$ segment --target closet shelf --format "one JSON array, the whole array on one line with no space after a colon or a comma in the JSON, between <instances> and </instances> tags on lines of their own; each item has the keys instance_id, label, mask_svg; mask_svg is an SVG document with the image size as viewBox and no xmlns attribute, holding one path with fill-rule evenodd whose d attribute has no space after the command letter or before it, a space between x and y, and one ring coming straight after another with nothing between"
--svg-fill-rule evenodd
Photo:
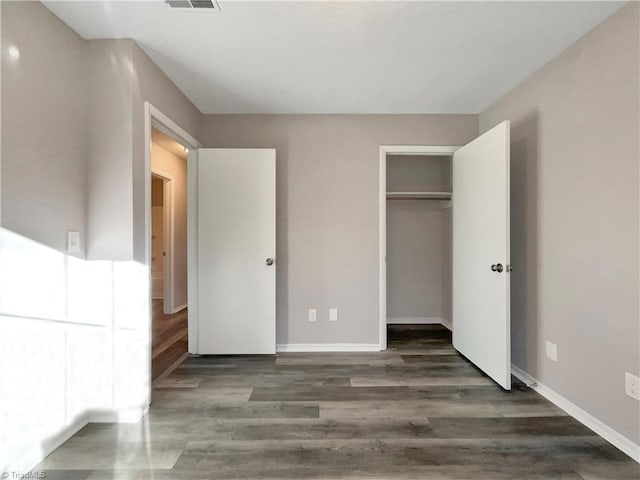
<instances>
[{"instance_id":1,"label":"closet shelf","mask_svg":"<svg viewBox=\"0 0 640 480\"><path fill-rule=\"evenodd\" d=\"M419 192L386 192L386 199L400 199L423 200L450 200L452 196L452 192L432 191L429 192L425 191Z\"/></svg>"}]
</instances>

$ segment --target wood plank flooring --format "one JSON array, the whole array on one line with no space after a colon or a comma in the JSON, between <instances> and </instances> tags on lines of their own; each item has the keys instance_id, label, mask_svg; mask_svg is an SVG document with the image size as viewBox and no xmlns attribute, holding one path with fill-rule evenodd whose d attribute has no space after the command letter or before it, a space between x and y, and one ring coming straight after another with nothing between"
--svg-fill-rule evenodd
<instances>
[{"instance_id":1,"label":"wood plank flooring","mask_svg":"<svg viewBox=\"0 0 640 480\"><path fill-rule=\"evenodd\" d=\"M163 299L152 299L152 306L153 324L152 355L152 377L154 381L164 372L187 353L188 349L188 332L187 328L188 310L184 309L177 313L172 315L163 314Z\"/></svg>"},{"instance_id":2,"label":"wood plank flooring","mask_svg":"<svg viewBox=\"0 0 640 480\"><path fill-rule=\"evenodd\" d=\"M47 472L46 479L153 479L157 480L266 479L486 479L637 480L640 476L640 466L601 438L520 383L509 393L496 386L452 348L449 331L433 326L390 326L388 351L379 353L280 354L276 356L210 356L190 358L157 385L149 414L137 424L89 424L34 469Z\"/></svg>"}]
</instances>

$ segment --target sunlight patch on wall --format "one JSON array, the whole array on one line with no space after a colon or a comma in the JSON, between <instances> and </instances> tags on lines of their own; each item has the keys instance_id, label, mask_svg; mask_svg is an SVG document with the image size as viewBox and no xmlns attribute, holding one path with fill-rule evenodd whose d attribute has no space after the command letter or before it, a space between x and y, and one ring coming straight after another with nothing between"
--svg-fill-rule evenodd
<instances>
[{"instance_id":1,"label":"sunlight patch on wall","mask_svg":"<svg viewBox=\"0 0 640 480\"><path fill-rule=\"evenodd\" d=\"M150 378L149 268L134 261L88 261L67 255L9 231L0 228L0 471L25 471L34 466L62 436L90 421L135 421L148 406Z\"/></svg>"},{"instance_id":2,"label":"sunlight patch on wall","mask_svg":"<svg viewBox=\"0 0 640 480\"><path fill-rule=\"evenodd\" d=\"M2 247L0 251L0 311L4 314L26 317L64 320L66 316L65 267L65 255L53 249L41 245L36 242L3 230Z\"/></svg>"}]
</instances>

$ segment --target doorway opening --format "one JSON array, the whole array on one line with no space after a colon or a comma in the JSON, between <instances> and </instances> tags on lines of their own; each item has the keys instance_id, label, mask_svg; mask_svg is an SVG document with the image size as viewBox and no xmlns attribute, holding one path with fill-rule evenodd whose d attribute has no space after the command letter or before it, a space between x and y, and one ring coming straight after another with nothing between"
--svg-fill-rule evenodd
<instances>
[{"instance_id":1,"label":"doorway opening","mask_svg":"<svg viewBox=\"0 0 640 480\"><path fill-rule=\"evenodd\" d=\"M151 240L152 332L152 379L155 380L186 356L188 349L187 266L187 147L154 127L152 130L151 161Z\"/></svg>"},{"instance_id":2,"label":"doorway opening","mask_svg":"<svg viewBox=\"0 0 640 480\"><path fill-rule=\"evenodd\" d=\"M401 331L438 335L449 334L441 325L451 329L451 288L452 251L451 210L451 157L446 155L404 155L388 154L387 159L386 203L387 333L389 339L397 337L400 326L405 326Z\"/></svg>"},{"instance_id":3,"label":"doorway opening","mask_svg":"<svg viewBox=\"0 0 640 480\"><path fill-rule=\"evenodd\" d=\"M380 350L387 349L388 324L424 324L450 326L453 347L505 389L511 389L510 312L510 197L509 174L510 152L510 122L504 121L462 147L380 146Z\"/></svg>"},{"instance_id":4,"label":"doorway opening","mask_svg":"<svg viewBox=\"0 0 640 480\"><path fill-rule=\"evenodd\" d=\"M188 153L201 147L200 143L156 108L145 102L145 239L146 262L149 267L150 284L149 293L149 401L152 395L153 382L164 378L186 358L188 354L188 232L187 200L188 196Z\"/></svg>"},{"instance_id":5,"label":"doorway opening","mask_svg":"<svg viewBox=\"0 0 640 480\"><path fill-rule=\"evenodd\" d=\"M380 272L380 350L386 350L389 329L396 325L443 325L451 330L451 211L452 185L451 171L452 155L458 147L383 146L380 151L380 243L381 247Z\"/></svg>"}]
</instances>

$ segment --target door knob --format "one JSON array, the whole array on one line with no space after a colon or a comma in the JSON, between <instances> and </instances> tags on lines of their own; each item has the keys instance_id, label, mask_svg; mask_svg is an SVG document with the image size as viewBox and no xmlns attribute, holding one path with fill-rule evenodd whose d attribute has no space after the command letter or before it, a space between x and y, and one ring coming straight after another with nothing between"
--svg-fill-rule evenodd
<instances>
[{"instance_id":1,"label":"door knob","mask_svg":"<svg viewBox=\"0 0 640 480\"><path fill-rule=\"evenodd\" d=\"M274 264L274 259L272 258L267 258L265 262L267 266L270 266Z\"/></svg>"},{"instance_id":2,"label":"door knob","mask_svg":"<svg viewBox=\"0 0 640 480\"><path fill-rule=\"evenodd\" d=\"M503 265L500 263L496 264L494 264L491 266L491 270L495 272L502 272L504 269Z\"/></svg>"}]
</instances>

